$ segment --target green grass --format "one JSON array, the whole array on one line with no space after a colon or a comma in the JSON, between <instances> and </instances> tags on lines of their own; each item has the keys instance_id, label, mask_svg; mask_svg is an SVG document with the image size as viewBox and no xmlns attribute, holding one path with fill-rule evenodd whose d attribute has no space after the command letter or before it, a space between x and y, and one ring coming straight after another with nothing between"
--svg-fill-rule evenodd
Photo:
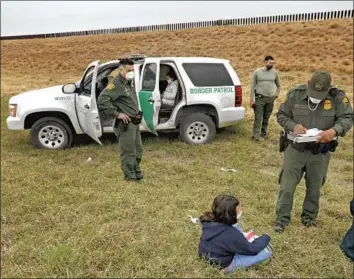
<instances>
[{"instance_id":1,"label":"green grass","mask_svg":"<svg viewBox=\"0 0 354 279\"><path fill-rule=\"evenodd\" d=\"M303 180L299 185L296 194L291 224L283 234L273 233L274 209L278 189L277 178L283 155L278 152L278 133L280 129L273 115L270 123L270 140L258 145L250 141L253 117L249 116L241 123L218 134L214 142L208 145L193 146L182 143L176 138L144 135L144 155L142 166L146 180L137 184L125 182L122 178L117 144L106 141L102 147L90 141L66 150L58 151L38 150L29 144L29 131L8 131L6 125L8 97L1 97L1 183L1 235L2 277L194 277L227 277L197 258L197 250L200 234L200 227L191 223L186 215L198 216L210 207L215 196L223 192L237 196L242 203L244 220L241 224L244 229L253 229L259 234L265 232L270 234L275 251L273 259L267 264L232 273L229 277L295 277L309 278L322 277L351 278L353 273L353 266L340 251L339 245L351 222L349 203L353 194L352 131L341 142L337 152L332 157L328 179L322 191L318 228L305 229L300 222L301 207L305 191ZM221 167L238 169L236 173L220 172ZM85 163L89 155L94 159L91 163Z\"/></svg>"}]
</instances>

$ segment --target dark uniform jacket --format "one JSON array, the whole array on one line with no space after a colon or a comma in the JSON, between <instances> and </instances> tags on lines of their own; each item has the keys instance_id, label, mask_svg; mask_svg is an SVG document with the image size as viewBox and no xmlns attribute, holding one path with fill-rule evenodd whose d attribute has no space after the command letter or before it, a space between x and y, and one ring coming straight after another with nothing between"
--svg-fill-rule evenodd
<instances>
[{"instance_id":1,"label":"dark uniform jacket","mask_svg":"<svg viewBox=\"0 0 354 279\"><path fill-rule=\"evenodd\" d=\"M132 83L128 81L119 74L113 81L112 83L108 84L106 88L103 90L98 99L98 107L101 113L105 118L118 117L119 113L123 113L131 117L136 117L139 112L139 107L136 92Z\"/></svg>"},{"instance_id":2,"label":"dark uniform jacket","mask_svg":"<svg viewBox=\"0 0 354 279\"><path fill-rule=\"evenodd\" d=\"M324 100L323 99L316 109L312 112L309 108L308 99L306 92L306 85L304 84L289 91L286 101L281 105L277 114L277 122L287 131L292 131L297 124L300 124L308 129L315 128L322 130L326 130L332 128L336 130L338 136L344 136L351 129L353 121L353 110L348 98L343 91L336 88L332 88ZM315 104L310 103L310 108L315 108Z\"/></svg>"}]
</instances>

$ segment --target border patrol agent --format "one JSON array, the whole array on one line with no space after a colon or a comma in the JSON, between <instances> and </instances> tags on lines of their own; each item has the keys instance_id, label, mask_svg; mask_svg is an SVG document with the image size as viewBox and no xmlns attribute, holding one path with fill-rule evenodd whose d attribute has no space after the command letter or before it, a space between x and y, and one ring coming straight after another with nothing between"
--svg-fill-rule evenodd
<instances>
[{"instance_id":1,"label":"border patrol agent","mask_svg":"<svg viewBox=\"0 0 354 279\"><path fill-rule=\"evenodd\" d=\"M274 59L270 56L266 56L264 62L264 67L257 69L253 74L251 82L250 99L250 107L254 109L255 117L253 128L253 133L252 140L259 141L266 139L267 135L267 131L269 119L272 113L274 106L275 99L279 96L281 88L279 74L273 69Z\"/></svg>"},{"instance_id":2,"label":"border patrol agent","mask_svg":"<svg viewBox=\"0 0 354 279\"><path fill-rule=\"evenodd\" d=\"M307 85L301 85L289 91L286 101L280 105L277 115L277 122L286 130L281 139L280 152L285 150L283 164L279 178L280 189L276 207L276 224L274 228L276 232L282 232L289 223L292 208L295 189L305 172L306 190L306 195L303 204L303 210L301 216L302 223L307 227L312 227L316 226L316 219L319 209L319 203L321 186L325 183L330 157L329 151L334 152L338 142L334 139L338 136L344 137L347 132L351 129L353 120L353 110L348 98L345 93L337 88L331 86L331 77L329 73L325 71L318 71L313 74L311 79ZM287 139L287 133L291 131L296 134L301 134L306 133L306 129L316 128L324 131L319 136L317 142L305 143L295 143Z\"/></svg>"},{"instance_id":3,"label":"border patrol agent","mask_svg":"<svg viewBox=\"0 0 354 279\"><path fill-rule=\"evenodd\" d=\"M140 163L142 158L143 150L139 126L142 119L142 112L140 111L136 93L133 82L134 76L134 62L129 59L122 59L120 62L120 72L114 80L103 90L98 99L98 106L103 117L115 117L114 126L114 131L118 139L120 152L121 166L126 180L139 180L143 179L140 167Z\"/></svg>"}]
</instances>

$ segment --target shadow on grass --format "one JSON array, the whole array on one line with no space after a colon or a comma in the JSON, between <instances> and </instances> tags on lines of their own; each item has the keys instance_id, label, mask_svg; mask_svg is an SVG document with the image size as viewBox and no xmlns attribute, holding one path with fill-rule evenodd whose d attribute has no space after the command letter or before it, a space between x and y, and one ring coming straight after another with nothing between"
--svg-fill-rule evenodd
<instances>
[{"instance_id":1,"label":"shadow on grass","mask_svg":"<svg viewBox=\"0 0 354 279\"><path fill-rule=\"evenodd\" d=\"M143 144L156 143L173 143L182 141L180 137L178 132L161 132L156 136L148 132L142 132L141 135ZM226 128L217 129L217 134L218 140L228 140L229 136L238 135L239 132L244 133L243 128L228 127ZM84 134L85 135L76 135L73 141L72 147L84 146L97 143L92 139L88 135ZM103 145L110 144L117 144L118 142L117 137L113 134L104 134L100 139Z\"/></svg>"},{"instance_id":2,"label":"shadow on grass","mask_svg":"<svg viewBox=\"0 0 354 279\"><path fill-rule=\"evenodd\" d=\"M163 143L170 142L179 142L180 140L178 133L160 133L158 137L150 133L144 132L141 135L143 143L143 144L150 143L165 142ZM73 141L72 147L84 146L97 143L92 139L92 138L85 134L83 135L76 135ZM100 139L100 140L104 145L111 144L117 144L118 142L117 137L113 134L104 134Z\"/></svg>"}]
</instances>

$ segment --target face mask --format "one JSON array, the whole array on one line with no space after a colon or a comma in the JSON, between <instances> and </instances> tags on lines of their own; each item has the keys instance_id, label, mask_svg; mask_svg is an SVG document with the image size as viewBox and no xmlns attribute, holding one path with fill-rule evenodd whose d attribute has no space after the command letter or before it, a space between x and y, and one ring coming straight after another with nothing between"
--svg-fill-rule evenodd
<instances>
[{"instance_id":1,"label":"face mask","mask_svg":"<svg viewBox=\"0 0 354 279\"><path fill-rule=\"evenodd\" d=\"M311 97L309 97L310 101L314 104L318 104L322 101L320 99L316 99Z\"/></svg>"},{"instance_id":2,"label":"face mask","mask_svg":"<svg viewBox=\"0 0 354 279\"><path fill-rule=\"evenodd\" d=\"M126 74L126 78L129 82L130 81L134 79L134 71L131 71Z\"/></svg>"},{"instance_id":3,"label":"face mask","mask_svg":"<svg viewBox=\"0 0 354 279\"><path fill-rule=\"evenodd\" d=\"M269 70L273 68L273 65L266 65L267 69Z\"/></svg>"},{"instance_id":4,"label":"face mask","mask_svg":"<svg viewBox=\"0 0 354 279\"><path fill-rule=\"evenodd\" d=\"M240 211L237 215L237 220L241 219L242 213L242 211Z\"/></svg>"},{"instance_id":5,"label":"face mask","mask_svg":"<svg viewBox=\"0 0 354 279\"><path fill-rule=\"evenodd\" d=\"M167 79L167 83L170 84L173 82L172 79Z\"/></svg>"}]
</instances>

